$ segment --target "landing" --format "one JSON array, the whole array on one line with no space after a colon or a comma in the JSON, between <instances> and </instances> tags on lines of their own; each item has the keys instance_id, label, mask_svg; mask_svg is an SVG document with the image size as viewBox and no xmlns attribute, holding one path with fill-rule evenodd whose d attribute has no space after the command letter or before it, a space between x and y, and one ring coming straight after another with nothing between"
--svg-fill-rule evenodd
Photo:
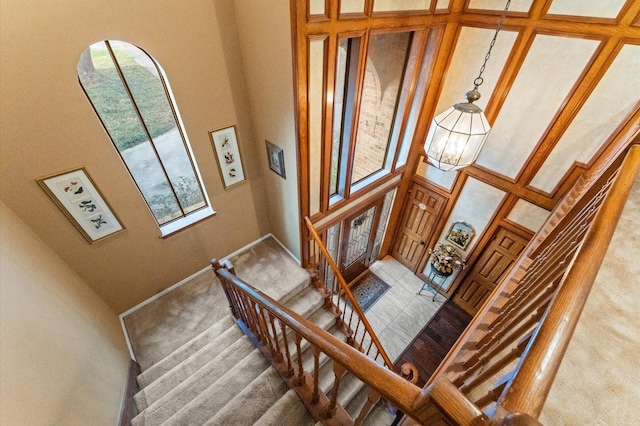
<instances>
[{"instance_id":1,"label":"landing","mask_svg":"<svg viewBox=\"0 0 640 426\"><path fill-rule=\"evenodd\" d=\"M221 286L212 270L207 270L179 287L124 317L124 321L135 356L143 371L147 369L182 345L231 313ZM240 278L271 297L282 302L294 295L308 284L309 276L275 239L270 237L230 259Z\"/></svg>"}]
</instances>

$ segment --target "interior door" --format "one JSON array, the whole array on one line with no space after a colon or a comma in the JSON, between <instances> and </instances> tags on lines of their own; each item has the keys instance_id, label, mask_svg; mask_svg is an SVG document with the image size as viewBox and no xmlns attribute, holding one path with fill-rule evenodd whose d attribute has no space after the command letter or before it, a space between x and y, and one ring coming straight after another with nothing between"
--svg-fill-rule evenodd
<instances>
[{"instance_id":1,"label":"interior door","mask_svg":"<svg viewBox=\"0 0 640 426\"><path fill-rule=\"evenodd\" d=\"M381 206L383 198L374 204L369 206L365 211L361 211L351 216L344 221L342 227L344 234L342 240L340 269L347 283L350 283L366 270L371 262L371 254L375 239L375 235L379 219Z\"/></svg>"},{"instance_id":2,"label":"interior door","mask_svg":"<svg viewBox=\"0 0 640 426\"><path fill-rule=\"evenodd\" d=\"M434 227L440 217L446 198L414 182L405 200L400 227L391 255L414 272L425 252Z\"/></svg>"},{"instance_id":3,"label":"interior door","mask_svg":"<svg viewBox=\"0 0 640 426\"><path fill-rule=\"evenodd\" d=\"M455 292L452 300L466 311L472 315L476 313L501 279L505 276L528 242L528 239L500 226L494 234L491 240L474 266L463 282Z\"/></svg>"}]
</instances>

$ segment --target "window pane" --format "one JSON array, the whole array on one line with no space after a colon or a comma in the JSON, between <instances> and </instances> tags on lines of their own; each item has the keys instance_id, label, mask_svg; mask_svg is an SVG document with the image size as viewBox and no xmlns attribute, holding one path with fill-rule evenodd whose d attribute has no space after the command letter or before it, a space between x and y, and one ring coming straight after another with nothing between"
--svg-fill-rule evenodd
<instances>
[{"instance_id":1,"label":"window pane","mask_svg":"<svg viewBox=\"0 0 640 426\"><path fill-rule=\"evenodd\" d=\"M369 42L364 83L362 92L354 161L352 177L352 184L357 182L384 168L387 151L398 99L399 89L401 84L410 42L411 33L373 34Z\"/></svg>"},{"instance_id":2,"label":"window pane","mask_svg":"<svg viewBox=\"0 0 640 426\"><path fill-rule=\"evenodd\" d=\"M114 54L145 124L152 138L153 143L185 214L205 206L204 198L182 138L157 68L149 56L138 48L127 43L114 41L110 43Z\"/></svg>"},{"instance_id":3,"label":"window pane","mask_svg":"<svg viewBox=\"0 0 640 426\"><path fill-rule=\"evenodd\" d=\"M330 188L329 195L333 195L337 194L337 186L340 152L340 147L343 113L343 105L345 85L345 76L347 59L348 39L340 39L339 41L336 65L335 87L334 98L333 127L331 159L331 169Z\"/></svg>"}]
</instances>

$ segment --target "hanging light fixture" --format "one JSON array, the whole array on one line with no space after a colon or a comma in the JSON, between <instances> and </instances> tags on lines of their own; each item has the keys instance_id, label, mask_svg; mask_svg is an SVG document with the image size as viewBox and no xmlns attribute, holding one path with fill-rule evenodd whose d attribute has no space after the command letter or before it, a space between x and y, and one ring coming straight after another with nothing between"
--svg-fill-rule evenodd
<instances>
[{"instance_id":1,"label":"hanging light fixture","mask_svg":"<svg viewBox=\"0 0 640 426\"><path fill-rule=\"evenodd\" d=\"M467 102L456 104L441 114L434 118L425 142L425 150L430 163L439 169L446 171L455 170L468 166L476 160L486 140L491 128L481 108L474 104L481 96L478 88L483 82L482 75L510 4L511 0L508 0L499 22L478 76L473 82L474 88L465 95Z\"/></svg>"}]
</instances>

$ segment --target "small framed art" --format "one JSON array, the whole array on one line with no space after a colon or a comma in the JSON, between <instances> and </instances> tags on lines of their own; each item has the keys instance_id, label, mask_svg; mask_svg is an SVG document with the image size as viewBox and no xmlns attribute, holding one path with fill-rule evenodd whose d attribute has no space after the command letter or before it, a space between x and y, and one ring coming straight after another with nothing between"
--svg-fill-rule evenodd
<instances>
[{"instance_id":1,"label":"small framed art","mask_svg":"<svg viewBox=\"0 0 640 426\"><path fill-rule=\"evenodd\" d=\"M237 140L236 125L209 132L210 136L218 164L224 187L228 188L245 180L244 170L239 147Z\"/></svg>"},{"instance_id":2,"label":"small framed art","mask_svg":"<svg viewBox=\"0 0 640 426\"><path fill-rule=\"evenodd\" d=\"M284 159L283 149L270 142L267 139L266 142L267 156L270 169L279 175L286 180L286 175Z\"/></svg>"},{"instance_id":3,"label":"small framed art","mask_svg":"<svg viewBox=\"0 0 640 426\"><path fill-rule=\"evenodd\" d=\"M474 228L469 224L465 222L460 221L453 223L446 238L446 239L462 249L465 250L475 234Z\"/></svg>"},{"instance_id":4,"label":"small framed art","mask_svg":"<svg viewBox=\"0 0 640 426\"><path fill-rule=\"evenodd\" d=\"M38 183L86 239L91 244L121 231L125 229L89 176L84 168L80 168L36 179Z\"/></svg>"}]
</instances>

